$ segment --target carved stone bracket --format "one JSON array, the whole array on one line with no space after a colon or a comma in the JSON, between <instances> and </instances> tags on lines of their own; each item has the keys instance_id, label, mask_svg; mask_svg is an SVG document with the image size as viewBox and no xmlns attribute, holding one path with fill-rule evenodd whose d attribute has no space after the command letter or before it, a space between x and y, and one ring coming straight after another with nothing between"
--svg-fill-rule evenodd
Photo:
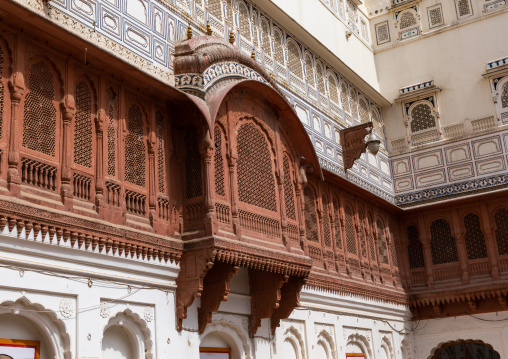
<instances>
[{"instance_id":1,"label":"carved stone bracket","mask_svg":"<svg viewBox=\"0 0 508 359\"><path fill-rule=\"evenodd\" d=\"M276 328L280 326L280 319L287 319L295 308L300 306L300 292L302 288L306 281L306 278L302 277L290 277L286 283L282 286L281 293L281 299L278 308L274 310L271 319L271 325L272 335L274 335Z\"/></svg>"},{"instance_id":2,"label":"carved stone bracket","mask_svg":"<svg viewBox=\"0 0 508 359\"><path fill-rule=\"evenodd\" d=\"M219 262L215 262L210 270L208 270L203 282L203 290L201 296L201 306L198 310L199 333L203 333L208 323L211 323L213 312L218 310L221 302L223 301L227 301L230 288L230 281L233 275L237 273L239 268L228 263Z\"/></svg>"},{"instance_id":3,"label":"carved stone bracket","mask_svg":"<svg viewBox=\"0 0 508 359\"><path fill-rule=\"evenodd\" d=\"M369 134L369 130L366 129L374 127L371 121L363 124L347 128L340 131L340 140L343 152L343 157L344 169L345 171L353 166L355 160L357 160L365 150L367 145L366 144L364 138Z\"/></svg>"},{"instance_id":4,"label":"carved stone bracket","mask_svg":"<svg viewBox=\"0 0 508 359\"><path fill-rule=\"evenodd\" d=\"M185 252L184 253L181 260L181 268L178 277L176 281L177 285L177 308L176 312L177 316L177 328L180 332L182 329L183 319L187 318L187 308L193 303L194 299L201 296L204 284L204 278L209 269L214 265L215 254L215 250L208 248Z\"/></svg>"},{"instance_id":5,"label":"carved stone bracket","mask_svg":"<svg viewBox=\"0 0 508 359\"><path fill-rule=\"evenodd\" d=\"M274 310L279 308L279 304L281 299L281 288L288 279L288 275L283 275L279 273L274 273L250 269L249 271L251 294L251 303L250 328L251 336L254 336L261 324L261 319L267 318L271 318Z\"/></svg>"}]
</instances>

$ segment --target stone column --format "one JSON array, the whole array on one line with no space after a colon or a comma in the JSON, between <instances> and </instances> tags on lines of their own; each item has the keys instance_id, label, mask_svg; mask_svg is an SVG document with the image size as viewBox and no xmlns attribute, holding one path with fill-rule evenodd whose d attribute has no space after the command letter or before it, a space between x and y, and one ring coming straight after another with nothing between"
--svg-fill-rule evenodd
<instances>
[{"instance_id":1,"label":"stone column","mask_svg":"<svg viewBox=\"0 0 508 359\"><path fill-rule=\"evenodd\" d=\"M217 234L217 224L215 218L215 207L212 194L214 189L213 184L213 180L212 161L214 154L214 143L212 140L208 129L203 129L204 134L201 146L200 151L204 164L205 190L205 206L206 210L205 229L207 235Z\"/></svg>"},{"instance_id":2,"label":"stone column","mask_svg":"<svg viewBox=\"0 0 508 359\"><path fill-rule=\"evenodd\" d=\"M9 137L8 168L8 175L7 179L10 191L13 196L20 196L20 189L21 179L18 170L18 166L20 161L19 150L19 138L23 136L20 132L20 122L19 104L24 95L25 90L25 86L23 74L20 72L15 72L11 77L8 84L10 93L11 107L11 115Z\"/></svg>"},{"instance_id":3,"label":"stone column","mask_svg":"<svg viewBox=\"0 0 508 359\"><path fill-rule=\"evenodd\" d=\"M73 196L71 184L72 179L71 166L71 154L73 150L71 139L71 129L75 119L76 109L74 97L68 93L63 99L61 103L63 127L62 142L62 156L61 179L61 195L64 206L66 210L72 209L72 200Z\"/></svg>"},{"instance_id":4,"label":"stone column","mask_svg":"<svg viewBox=\"0 0 508 359\"><path fill-rule=\"evenodd\" d=\"M147 139L148 151L148 168L149 166L148 174L149 178L148 182L149 186L149 219L152 226L153 227L156 220L156 174L155 153L157 150L157 139L155 131L153 126L151 126L152 129L149 134Z\"/></svg>"},{"instance_id":5,"label":"stone column","mask_svg":"<svg viewBox=\"0 0 508 359\"><path fill-rule=\"evenodd\" d=\"M497 259L496 247L494 242L495 240L495 235L492 230L490 223L488 209L486 204L483 201L480 205L481 211L481 216L483 224L483 230L485 238L486 246L488 255L492 278L496 280L499 279L499 271Z\"/></svg>"},{"instance_id":6,"label":"stone column","mask_svg":"<svg viewBox=\"0 0 508 359\"><path fill-rule=\"evenodd\" d=\"M104 188L105 186L104 171L103 136L107 117L104 109L100 109L95 119L96 131L96 144L97 148L96 153L96 177L95 184L96 186L95 191L96 193L95 198L95 202L96 210L102 218L103 213L104 203Z\"/></svg>"},{"instance_id":7,"label":"stone column","mask_svg":"<svg viewBox=\"0 0 508 359\"><path fill-rule=\"evenodd\" d=\"M466 250L464 238L464 232L460 230L460 223L457 210L455 207L452 211L453 230L456 242L459 260L462 276L462 280L464 284L469 283L468 264L467 250Z\"/></svg>"}]
</instances>

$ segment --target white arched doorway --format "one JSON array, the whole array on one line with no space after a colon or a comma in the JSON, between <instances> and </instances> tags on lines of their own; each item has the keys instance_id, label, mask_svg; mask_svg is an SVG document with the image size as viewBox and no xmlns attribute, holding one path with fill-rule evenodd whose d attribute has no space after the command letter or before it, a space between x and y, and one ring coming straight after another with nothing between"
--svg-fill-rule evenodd
<instances>
[{"instance_id":1,"label":"white arched doorway","mask_svg":"<svg viewBox=\"0 0 508 359\"><path fill-rule=\"evenodd\" d=\"M251 350L249 344L248 336L247 332L239 326L230 321L220 320L208 324L203 334L200 336L201 340L200 345L200 359L251 359Z\"/></svg>"}]
</instances>

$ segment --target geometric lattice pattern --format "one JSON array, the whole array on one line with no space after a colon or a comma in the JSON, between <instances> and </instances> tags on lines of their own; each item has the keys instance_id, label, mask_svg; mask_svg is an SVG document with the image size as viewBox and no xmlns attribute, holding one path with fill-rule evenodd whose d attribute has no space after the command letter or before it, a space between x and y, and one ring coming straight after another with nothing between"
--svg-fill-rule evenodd
<instances>
[{"instance_id":1,"label":"geometric lattice pattern","mask_svg":"<svg viewBox=\"0 0 508 359\"><path fill-rule=\"evenodd\" d=\"M0 46L0 139L2 136L2 130L4 107L4 95L5 97L4 85L2 79L3 72L4 66L4 61L3 50Z\"/></svg>"},{"instance_id":2,"label":"geometric lattice pattern","mask_svg":"<svg viewBox=\"0 0 508 359\"><path fill-rule=\"evenodd\" d=\"M319 242L318 231L317 223L318 223L315 204L315 199L314 194L312 190L309 186L305 186L304 193L305 206L304 210L305 220L305 226L307 238L308 241Z\"/></svg>"},{"instance_id":3,"label":"geometric lattice pattern","mask_svg":"<svg viewBox=\"0 0 508 359\"><path fill-rule=\"evenodd\" d=\"M222 152L222 133L221 129L217 126L215 126L214 133L215 148L214 159L215 188L215 193L221 196L225 196L224 177L223 157Z\"/></svg>"},{"instance_id":4,"label":"geometric lattice pattern","mask_svg":"<svg viewBox=\"0 0 508 359\"><path fill-rule=\"evenodd\" d=\"M56 116L56 110L53 104L55 94L53 76L49 67L43 60L34 64L31 68L29 75L29 82L28 87L30 91L26 96L24 107L23 138L23 147L42 153L49 156L55 156Z\"/></svg>"},{"instance_id":5,"label":"geometric lattice pattern","mask_svg":"<svg viewBox=\"0 0 508 359\"><path fill-rule=\"evenodd\" d=\"M196 130L193 126L189 126L186 131L185 136L185 167L186 189L186 198L190 199L191 198L199 197L203 195L202 182L202 178L201 157L198 144L198 135Z\"/></svg>"},{"instance_id":6,"label":"geometric lattice pattern","mask_svg":"<svg viewBox=\"0 0 508 359\"><path fill-rule=\"evenodd\" d=\"M76 96L76 110L74 134L74 163L90 168L92 167L92 121L91 117L92 107L92 101L90 88L84 81L80 81L76 86L75 92Z\"/></svg>"},{"instance_id":7,"label":"geometric lattice pattern","mask_svg":"<svg viewBox=\"0 0 508 359\"><path fill-rule=\"evenodd\" d=\"M222 16L221 1L219 0L208 0L208 9L211 15L212 15L219 20L222 20Z\"/></svg>"},{"instance_id":8,"label":"geometric lattice pattern","mask_svg":"<svg viewBox=\"0 0 508 359\"><path fill-rule=\"evenodd\" d=\"M161 113L157 111L156 113L157 131L158 149L157 153L158 157L157 156L158 174L158 189L160 193L165 193L165 161L164 145L163 126L164 117Z\"/></svg>"},{"instance_id":9,"label":"geometric lattice pattern","mask_svg":"<svg viewBox=\"0 0 508 359\"><path fill-rule=\"evenodd\" d=\"M271 50L270 31L269 25L268 21L264 18L262 18L261 22L262 34L263 48L265 55L270 56L271 56L272 52Z\"/></svg>"},{"instance_id":10,"label":"geometric lattice pattern","mask_svg":"<svg viewBox=\"0 0 508 359\"><path fill-rule=\"evenodd\" d=\"M301 61L300 56L300 52L296 44L292 41L288 41L288 65L291 72L293 74L298 77L298 78L303 79L303 74Z\"/></svg>"},{"instance_id":11,"label":"geometric lattice pattern","mask_svg":"<svg viewBox=\"0 0 508 359\"><path fill-rule=\"evenodd\" d=\"M347 251L350 253L357 255L357 250L355 234L355 229L353 215L351 208L348 206L344 207L345 219L346 241Z\"/></svg>"},{"instance_id":12,"label":"geometric lattice pattern","mask_svg":"<svg viewBox=\"0 0 508 359\"><path fill-rule=\"evenodd\" d=\"M480 220L477 214L469 213L464 218L464 225L466 230L465 237L465 241L468 259L471 260L483 258L487 258L487 250L484 235L481 229Z\"/></svg>"},{"instance_id":13,"label":"geometric lattice pattern","mask_svg":"<svg viewBox=\"0 0 508 359\"><path fill-rule=\"evenodd\" d=\"M339 102L339 97L338 93L337 84L333 76L334 75L329 74L328 79L328 87L329 89L330 99L334 102L338 104Z\"/></svg>"},{"instance_id":14,"label":"geometric lattice pattern","mask_svg":"<svg viewBox=\"0 0 508 359\"><path fill-rule=\"evenodd\" d=\"M501 95L501 100L502 108L508 108L508 82L506 82L503 86L502 92Z\"/></svg>"},{"instance_id":15,"label":"geometric lattice pattern","mask_svg":"<svg viewBox=\"0 0 508 359\"><path fill-rule=\"evenodd\" d=\"M306 77L308 85L313 87L315 86L314 73L312 65L312 59L307 55L305 62L305 67Z\"/></svg>"},{"instance_id":16,"label":"geometric lattice pattern","mask_svg":"<svg viewBox=\"0 0 508 359\"><path fill-rule=\"evenodd\" d=\"M371 262L376 262L376 253L374 239L373 230L370 230L368 235L368 239L370 252L370 256ZM368 223L370 223L371 222L369 218L369 220ZM370 216L369 217L370 219Z\"/></svg>"},{"instance_id":17,"label":"geometric lattice pattern","mask_svg":"<svg viewBox=\"0 0 508 359\"><path fill-rule=\"evenodd\" d=\"M354 119L357 120L358 120L358 104L357 95L355 89L352 87L350 87L350 91L351 109L351 113Z\"/></svg>"},{"instance_id":18,"label":"geometric lattice pattern","mask_svg":"<svg viewBox=\"0 0 508 359\"><path fill-rule=\"evenodd\" d=\"M438 25L442 23L443 23L443 19L441 9L442 8L439 7L429 10L429 14L431 26Z\"/></svg>"},{"instance_id":19,"label":"geometric lattice pattern","mask_svg":"<svg viewBox=\"0 0 508 359\"><path fill-rule=\"evenodd\" d=\"M326 92L325 87L323 73L323 69L320 63L317 63L316 68L317 85L318 87L319 92L324 96L326 96Z\"/></svg>"},{"instance_id":20,"label":"geometric lattice pattern","mask_svg":"<svg viewBox=\"0 0 508 359\"><path fill-rule=\"evenodd\" d=\"M325 246L330 247L331 247L331 235L330 226L329 213L328 209L329 205L328 199L326 195L322 195L323 216L323 234L324 242Z\"/></svg>"},{"instance_id":21,"label":"geometric lattice pattern","mask_svg":"<svg viewBox=\"0 0 508 359\"><path fill-rule=\"evenodd\" d=\"M291 219L296 220L296 216L294 195L293 186L291 178L290 163L288 156L284 154L283 161L283 171L284 179L283 184L284 194L285 208L287 217Z\"/></svg>"},{"instance_id":22,"label":"geometric lattice pattern","mask_svg":"<svg viewBox=\"0 0 508 359\"><path fill-rule=\"evenodd\" d=\"M401 30L417 24L417 21L415 17L412 12L409 11L403 12L400 17L400 28Z\"/></svg>"},{"instance_id":23,"label":"geometric lattice pattern","mask_svg":"<svg viewBox=\"0 0 508 359\"><path fill-rule=\"evenodd\" d=\"M467 15L471 13L470 4L469 0L459 0L458 3L459 16L463 16Z\"/></svg>"},{"instance_id":24,"label":"geometric lattice pattern","mask_svg":"<svg viewBox=\"0 0 508 359\"><path fill-rule=\"evenodd\" d=\"M432 261L434 265L454 262L458 261L458 256L456 242L451 233L451 229L449 223L443 219L438 219L431 223L431 247Z\"/></svg>"},{"instance_id":25,"label":"geometric lattice pattern","mask_svg":"<svg viewBox=\"0 0 508 359\"><path fill-rule=\"evenodd\" d=\"M244 3L240 1L239 6L239 12L240 32L241 36L248 40L250 43L251 39L251 29L249 19L249 15L248 10Z\"/></svg>"},{"instance_id":26,"label":"geometric lattice pattern","mask_svg":"<svg viewBox=\"0 0 508 359\"><path fill-rule=\"evenodd\" d=\"M111 95L109 99L108 110L108 126L107 133L108 163L108 175L112 176L116 176L116 132L114 122L114 116L115 96Z\"/></svg>"},{"instance_id":27,"label":"geometric lattice pattern","mask_svg":"<svg viewBox=\"0 0 508 359\"><path fill-rule=\"evenodd\" d=\"M275 59L276 59L278 64L284 66L285 62L284 60L283 41L281 32L277 29L278 30L274 30L274 39Z\"/></svg>"},{"instance_id":28,"label":"geometric lattice pattern","mask_svg":"<svg viewBox=\"0 0 508 359\"><path fill-rule=\"evenodd\" d=\"M342 101L342 105L345 111L350 112L350 108L348 96L347 85L343 82L342 81L341 88L341 93Z\"/></svg>"},{"instance_id":29,"label":"geometric lattice pattern","mask_svg":"<svg viewBox=\"0 0 508 359\"><path fill-rule=\"evenodd\" d=\"M271 157L269 148L264 136L256 126L252 123L245 123L240 128L238 132L237 142L238 146L238 184L239 200L246 203L275 212L277 211L277 207L274 176L273 171Z\"/></svg>"},{"instance_id":30,"label":"geometric lattice pattern","mask_svg":"<svg viewBox=\"0 0 508 359\"><path fill-rule=\"evenodd\" d=\"M368 106L365 100L361 98L360 99L359 103L360 105L360 113L361 121L362 123L366 123L370 121L369 115Z\"/></svg>"},{"instance_id":31,"label":"geometric lattice pattern","mask_svg":"<svg viewBox=\"0 0 508 359\"><path fill-rule=\"evenodd\" d=\"M360 228L359 235L359 239L362 258L367 258L367 245L365 239L365 229L363 212L359 210L359 219L360 225L359 223Z\"/></svg>"},{"instance_id":32,"label":"geometric lattice pattern","mask_svg":"<svg viewBox=\"0 0 508 359\"><path fill-rule=\"evenodd\" d=\"M408 243L408 250L409 264L411 269L419 268L423 268L425 266L424 262L424 258L423 247L419 240L419 236L417 227L413 226L409 226L407 229Z\"/></svg>"},{"instance_id":33,"label":"geometric lattice pattern","mask_svg":"<svg viewBox=\"0 0 508 359\"><path fill-rule=\"evenodd\" d=\"M383 224L380 219L377 222L377 229L378 237L377 241L379 257L379 262L385 264L389 264L387 246L385 237L385 233Z\"/></svg>"},{"instance_id":34,"label":"geometric lattice pattern","mask_svg":"<svg viewBox=\"0 0 508 359\"><path fill-rule=\"evenodd\" d=\"M145 187L146 161L146 149L145 142L143 139L143 130L144 124L141 110L138 105L133 105L128 109L127 124L128 133L125 137L125 180L130 183L143 187Z\"/></svg>"},{"instance_id":35,"label":"geometric lattice pattern","mask_svg":"<svg viewBox=\"0 0 508 359\"><path fill-rule=\"evenodd\" d=\"M503 255L508 254L508 209L502 208L496 211L494 215L495 225L496 229L495 231L496 239L498 250L499 255Z\"/></svg>"},{"instance_id":36,"label":"geometric lattice pattern","mask_svg":"<svg viewBox=\"0 0 508 359\"><path fill-rule=\"evenodd\" d=\"M333 200L333 205L335 213L334 216L335 228L335 232L336 248L341 249L342 249L341 230L341 226L339 218L339 207L338 202L335 197Z\"/></svg>"},{"instance_id":37,"label":"geometric lattice pattern","mask_svg":"<svg viewBox=\"0 0 508 359\"><path fill-rule=\"evenodd\" d=\"M413 108L411 112L411 119L412 117L411 126L411 132L416 132L421 131L427 129L436 127L436 123L435 118L432 114L432 110L429 104L419 104Z\"/></svg>"}]
</instances>

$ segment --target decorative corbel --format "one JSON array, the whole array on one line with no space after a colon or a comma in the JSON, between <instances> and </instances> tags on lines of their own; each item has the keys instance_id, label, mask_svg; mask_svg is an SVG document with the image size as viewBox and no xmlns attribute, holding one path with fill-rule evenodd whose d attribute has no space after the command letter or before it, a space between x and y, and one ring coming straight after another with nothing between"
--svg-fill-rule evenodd
<instances>
[{"instance_id":1,"label":"decorative corbel","mask_svg":"<svg viewBox=\"0 0 508 359\"><path fill-rule=\"evenodd\" d=\"M343 156L344 170L346 171L353 166L355 161L360 158L361 154L366 150L368 146L370 147L369 143L377 142L377 148L379 148L380 141L377 139L372 131L373 127L373 122L369 122L363 124L340 130L340 140L343 152ZM369 138L368 142L365 142L365 137L371 133L372 140ZM376 154L374 153L374 149L371 149L371 153Z\"/></svg>"},{"instance_id":2,"label":"decorative corbel","mask_svg":"<svg viewBox=\"0 0 508 359\"><path fill-rule=\"evenodd\" d=\"M290 277L283 285L281 291L281 299L278 308L274 310L271 319L271 325L272 335L275 335L276 328L280 326L280 320L289 318L290 315L295 308L300 306L300 292L303 286L307 282L307 278L303 277Z\"/></svg>"}]
</instances>

